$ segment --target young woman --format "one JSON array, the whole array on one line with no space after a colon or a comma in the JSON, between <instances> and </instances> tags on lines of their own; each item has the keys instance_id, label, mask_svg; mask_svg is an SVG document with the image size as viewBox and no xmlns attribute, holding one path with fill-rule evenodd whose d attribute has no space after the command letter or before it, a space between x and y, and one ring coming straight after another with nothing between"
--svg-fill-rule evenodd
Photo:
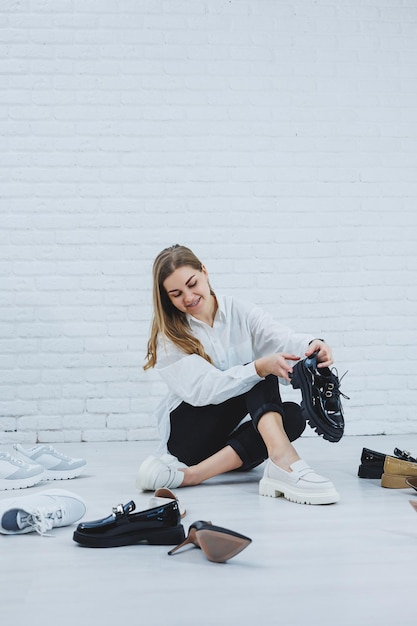
<instances>
[{"instance_id":1,"label":"young woman","mask_svg":"<svg viewBox=\"0 0 417 626\"><path fill-rule=\"evenodd\" d=\"M329 504L339 501L339 494L329 480L317 474L300 458L291 442L301 435L306 425L299 404L281 401L278 383L289 384L293 363L317 353L318 367L327 367L333 363L332 350L323 340L297 333L273 320L271 316L256 306L233 297L216 295L210 285L207 269L188 247L175 245L162 251L153 262L153 295L154 315L144 370L155 367L168 387L169 393L158 409L158 424L161 436L160 455L148 457L140 467L136 482L138 489L149 490L196 485L214 476L234 470L249 470L267 461L259 489L260 495L283 496L292 501L309 504Z\"/></svg>"}]
</instances>

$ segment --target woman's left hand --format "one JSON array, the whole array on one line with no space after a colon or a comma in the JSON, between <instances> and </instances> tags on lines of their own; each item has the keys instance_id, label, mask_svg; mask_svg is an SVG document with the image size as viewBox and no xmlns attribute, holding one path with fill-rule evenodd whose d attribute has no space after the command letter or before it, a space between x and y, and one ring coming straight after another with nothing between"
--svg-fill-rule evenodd
<instances>
[{"instance_id":1,"label":"woman's left hand","mask_svg":"<svg viewBox=\"0 0 417 626\"><path fill-rule=\"evenodd\" d=\"M310 357L314 354L317 353L318 368L328 367L332 365L334 361L333 360L332 350L330 346L320 339L316 339L308 346L308 350L304 353L306 357Z\"/></svg>"}]
</instances>

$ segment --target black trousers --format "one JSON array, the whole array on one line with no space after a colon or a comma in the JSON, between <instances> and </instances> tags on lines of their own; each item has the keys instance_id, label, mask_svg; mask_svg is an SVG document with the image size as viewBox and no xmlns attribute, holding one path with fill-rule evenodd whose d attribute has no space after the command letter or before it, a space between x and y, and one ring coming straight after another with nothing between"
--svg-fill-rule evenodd
<instances>
[{"instance_id":1,"label":"black trousers","mask_svg":"<svg viewBox=\"0 0 417 626\"><path fill-rule=\"evenodd\" d=\"M257 429L259 421L267 411L279 412L283 419L283 426L291 442L300 437L306 426L299 404L291 402L282 402L277 377L270 375L253 387L250 391L219 404L195 407L183 401L170 415L170 435L167 446L170 453L187 465L194 465L211 456L228 445L232 447L241 459L243 464L239 471L250 470L263 462L268 456L266 447ZM238 425L249 412L251 420Z\"/></svg>"}]
</instances>

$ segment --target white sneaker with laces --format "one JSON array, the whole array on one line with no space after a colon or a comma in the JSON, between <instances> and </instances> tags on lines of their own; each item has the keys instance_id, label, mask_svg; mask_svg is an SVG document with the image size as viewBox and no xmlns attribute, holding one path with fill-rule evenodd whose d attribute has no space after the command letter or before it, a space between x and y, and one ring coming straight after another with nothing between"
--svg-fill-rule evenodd
<instances>
[{"instance_id":1,"label":"white sneaker with laces","mask_svg":"<svg viewBox=\"0 0 417 626\"><path fill-rule=\"evenodd\" d=\"M46 534L54 527L60 527L69 525L81 519L86 511L85 502L77 495L69 491L53 489L35 494L16 498L11 498L0 501L0 533L7 534L23 534L35 531L42 535Z\"/></svg>"},{"instance_id":2,"label":"white sneaker with laces","mask_svg":"<svg viewBox=\"0 0 417 626\"><path fill-rule=\"evenodd\" d=\"M56 480L71 479L80 475L84 471L86 464L86 460L79 458L72 458L59 452L51 445L36 445L29 449L25 449L19 444L14 444L14 449L27 459L43 466L45 470L43 480Z\"/></svg>"},{"instance_id":3,"label":"white sneaker with laces","mask_svg":"<svg viewBox=\"0 0 417 626\"><path fill-rule=\"evenodd\" d=\"M268 458L263 477L259 484L259 493L264 496L275 497L283 496L287 499L294 502L302 504L330 504L338 502L340 497L332 482L314 472L305 461L299 460L290 465L292 472L286 472Z\"/></svg>"},{"instance_id":4,"label":"white sneaker with laces","mask_svg":"<svg viewBox=\"0 0 417 626\"><path fill-rule=\"evenodd\" d=\"M152 491L163 487L170 488L175 488L180 487L184 479L184 472L177 469L178 465L173 463L169 465L163 461L163 457L159 458L150 455L142 464L139 469L136 480L136 486L139 490Z\"/></svg>"},{"instance_id":5,"label":"white sneaker with laces","mask_svg":"<svg viewBox=\"0 0 417 626\"><path fill-rule=\"evenodd\" d=\"M10 490L26 488L36 485L43 479L45 470L43 466L33 463L27 463L10 455L8 452L0 452L0 490Z\"/></svg>"}]
</instances>

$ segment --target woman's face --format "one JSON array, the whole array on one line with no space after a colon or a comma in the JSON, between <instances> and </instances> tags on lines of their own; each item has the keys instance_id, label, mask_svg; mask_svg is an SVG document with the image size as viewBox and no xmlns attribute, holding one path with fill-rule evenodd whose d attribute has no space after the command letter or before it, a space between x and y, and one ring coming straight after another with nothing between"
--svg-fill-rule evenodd
<instances>
[{"instance_id":1,"label":"woman's face","mask_svg":"<svg viewBox=\"0 0 417 626\"><path fill-rule=\"evenodd\" d=\"M203 266L201 271L187 265L178 268L164 281L163 285L173 305L181 312L188 313L194 317L204 319L211 314L213 307L213 298L210 291L207 269Z\"/></svg>"}]
</instances>

